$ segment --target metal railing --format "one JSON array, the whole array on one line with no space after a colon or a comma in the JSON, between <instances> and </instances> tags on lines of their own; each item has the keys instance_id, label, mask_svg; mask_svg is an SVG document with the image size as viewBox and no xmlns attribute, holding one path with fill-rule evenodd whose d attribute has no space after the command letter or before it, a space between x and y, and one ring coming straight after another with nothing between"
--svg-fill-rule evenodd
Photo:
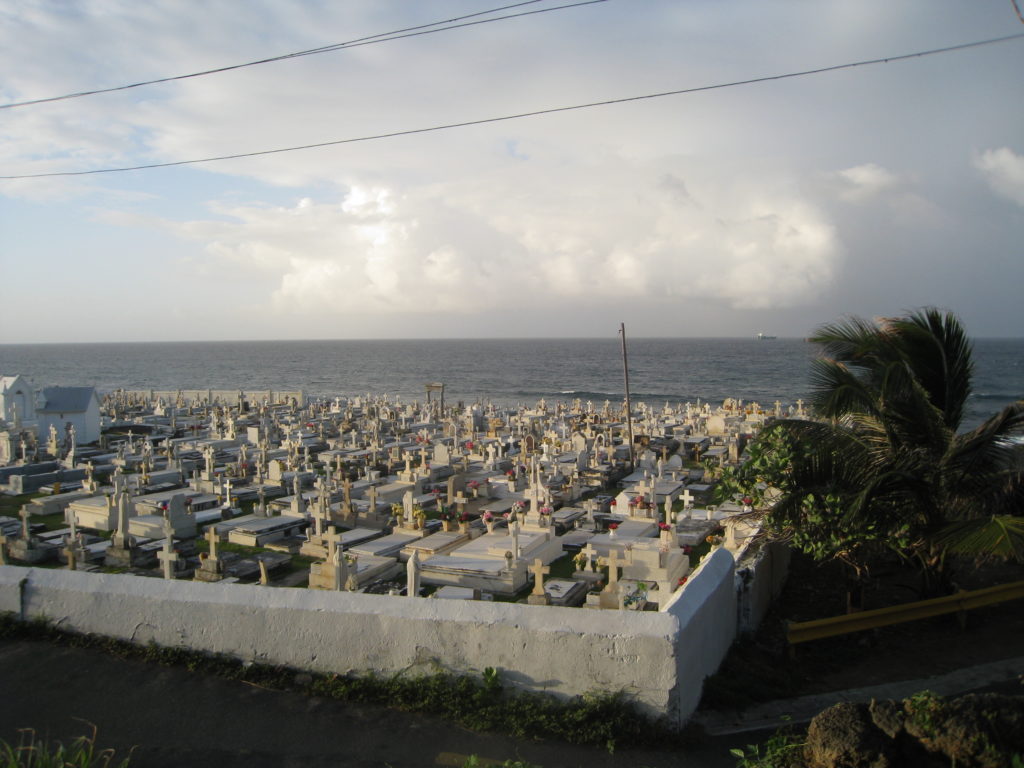
<instances>
[{"instance_id":1,"label":"metal railing","mask_svg":"<svg viewBox=\"0 0 1024 768\"><path fill-rule=\"evenodd\" d=\"M961 591L953 595L822 619L804 622L787 622L787 640L790 646L819 639L952 613L959 613L1007 601L1024 598L1024 580L971 591Z\"/></svg>"}]
</instances>

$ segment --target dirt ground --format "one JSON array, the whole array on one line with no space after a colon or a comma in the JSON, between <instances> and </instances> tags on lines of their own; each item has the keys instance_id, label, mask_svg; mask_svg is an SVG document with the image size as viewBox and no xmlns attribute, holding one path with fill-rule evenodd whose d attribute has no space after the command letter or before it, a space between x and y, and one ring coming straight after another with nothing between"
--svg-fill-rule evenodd
<instances>
[{"instance_id":1,"label":"dirt ground","mask_svg":"<svg viewBox=\"0 0 1024 768\"><path fill-rule=\"evenodd\" d=\"M806 621L846 613L846 575L840 563L816 564L809 558L795 553L784 591L754 637L738 643L706 691L704 708L739 709L757 702L905 680L922 679L979 664L1024 655L1024 599L969 612L964 629L954 614L801 644L790 657L785 641L786 621ZM891 566L874 569L871 585L864 595L865 610L918 600L917 577L911 570ZM961 563L957 569L955 583L966 590L1024 579L1024 565Z\"/></svg>"}]
</instances>

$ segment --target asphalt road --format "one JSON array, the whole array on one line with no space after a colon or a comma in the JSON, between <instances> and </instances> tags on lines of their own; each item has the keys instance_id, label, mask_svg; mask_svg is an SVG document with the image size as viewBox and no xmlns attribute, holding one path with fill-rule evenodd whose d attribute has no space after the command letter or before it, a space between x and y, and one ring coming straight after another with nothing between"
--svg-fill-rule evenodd
<instances>
[{"instance_id":1,"label":"asphalt road","mask_svg":"<svg viewBox=\"0 0 1024 768\"><path fill-rule=\"evenodd\" d=\"M0 738L17 744L19 728L34 728L40 735L68 742L98 726L98 747L116 749L118 760L131 752L130 768L314 768L337 766L408 768L440 765L461 766L470 753L487 760L519 759L548 768L735 768L728 748L757 741L758 734L718 737L683 751L604 750L469 731L432 717L272 690L151 663L114 658L98 650L63 647L43 641L0 640Z\"/></svg>"}]
</instances>

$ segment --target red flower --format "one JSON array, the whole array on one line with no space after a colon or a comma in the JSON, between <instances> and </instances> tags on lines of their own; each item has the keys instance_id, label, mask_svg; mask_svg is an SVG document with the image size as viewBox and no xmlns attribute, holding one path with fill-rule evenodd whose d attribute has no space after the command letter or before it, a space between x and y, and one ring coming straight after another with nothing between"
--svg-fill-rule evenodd
<instances>
[{"instance_id":1,"label":"red flower","mask_svg":"<svg viewBox=\"0 0 1024 768\"><path fill-rule=\"evenodd\" d=\"M687 575L679 578L677 586L681 586L685 584L688 579Z\"/></svg>"},{"instance_id":2,"label":"red flower","mask_svg":"<svg viewBox=\"0 0 1024 768\"><path fill-rule=\"evenodd\" d=\"M614 506L613 507L617 505L617 501L614 499L610 502L610 506Z\"/></svg>"},{"instance_id":3,"label":"red flower","mask_svg":"<svg viewBox=\"0 0 1024 768\"><path fill-rule=\"evenodd\" d=\"M609 530L615 530L619 527L619 523L609 523L608 526Z\"/></svg>"}]
</instances>

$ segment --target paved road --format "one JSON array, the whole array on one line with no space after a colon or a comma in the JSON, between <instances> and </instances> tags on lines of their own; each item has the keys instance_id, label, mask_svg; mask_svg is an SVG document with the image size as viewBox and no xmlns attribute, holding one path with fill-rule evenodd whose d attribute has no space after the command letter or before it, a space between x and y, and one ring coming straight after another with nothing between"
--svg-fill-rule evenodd
<instances>
[{"instance_id":1,"label":"paved road","mask_svg":"<svg viewBox=\"0 0 1024 768\"><path fill-rule=\"evenodd\" d=\"M670 768L733 768L736 761L727 754L731 745L750 743L750 734L718 737L685 752L619 750L611 755L602 750L552 743L538 743L495 734L468 731L435 718L275 691L146 662L117 659L97 650L62 647L42 641L0 641L0 738L15 742L19 727L33 727L40 733L67 741L90 730L81 719L98 726L100 747L115 747L120 758L136 745L130 768L315 768L334 766L409 768L440 765L461 766L468 753L495 760L520 759L549 768Z\"/></svg>"}]
</instances>

